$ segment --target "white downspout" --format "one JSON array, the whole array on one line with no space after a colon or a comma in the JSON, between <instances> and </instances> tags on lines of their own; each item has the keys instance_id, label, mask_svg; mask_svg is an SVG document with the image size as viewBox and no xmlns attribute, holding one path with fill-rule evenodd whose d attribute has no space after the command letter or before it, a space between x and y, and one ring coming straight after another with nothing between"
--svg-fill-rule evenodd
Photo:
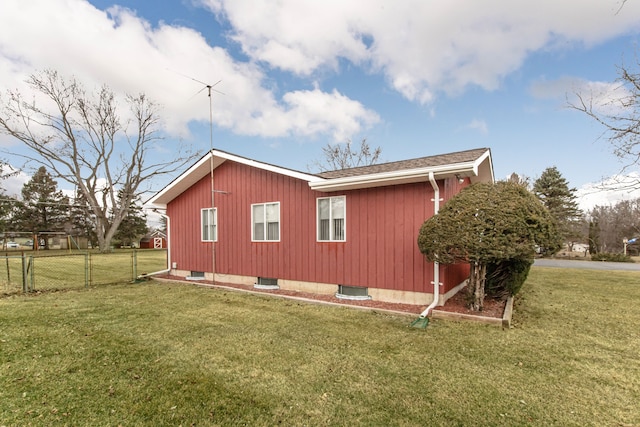
<instances>
[{"instance_id":1,"label":"white downspout","mask_svg":"<svg viewBox=\"0 0 640 427\"><path fill-rule=\"evenodd\" d=\"M159 274L167 273L171 271L171 257L170 234L171 230L170 223L170 218L168 215L157 212L162 217L166 218L167 222L167 267L166 269L150 273L143 274L138 276L138 278L143 278Z\"/></svg>"},{"instance_id":2,"label":"white downspout","mask_svg":"<svg viewBox=\"0 0 640 427\"><path fill-rule=\"evenodd\" d=\"M439 288L440 284L439 277L439 263L434 261L434 278L432 283L434 291L433 292L433 300L429 306L420 314L419 318L424 318L428 316L432 309L436 307L439 301ZM429 172L429 180L433 188L434 192L434 199L431 200L434 202L434 215L438 214L440 201L439 188L435 179L433 172Z\"/></svg>"}]
</instances>

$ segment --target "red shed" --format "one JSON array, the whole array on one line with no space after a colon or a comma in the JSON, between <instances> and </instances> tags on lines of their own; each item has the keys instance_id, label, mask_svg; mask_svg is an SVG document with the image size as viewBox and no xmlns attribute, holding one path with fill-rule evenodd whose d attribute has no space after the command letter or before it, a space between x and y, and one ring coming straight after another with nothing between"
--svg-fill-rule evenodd
<instances>
[{"instance_id":1,"label":"red shed","mask_svg":"<svg viewBox=\"0 0 640 427\"><path fill-rule=\"evenodd\" d=\"M223 283L234 283L336 295L347 298L368 298L389 302L428 304L433 300L435 276L440 283L441 304L463 286L469 272L467 264L440 266L427 262L416 246L419 227L439 206L472 182L494 182L490 149L482 148L453 153L316 174L310 174L268 164L217 150L211 151L151 199L150 203L166 212L168 219L168 236L170 264L173 275L208 278Z\"/></svg>"},{"instance_id":2,"label":"red shed","mask_svg":"<svg viewBox=\"0 0 640 427\"><path fill-rule=\"evenodd\" d=\"M139 246L142 249L163 249L167 248L166 234L159 230L155 230L155 231L151 233L146 235L140 239Z\"/></svg>"}]
</instances>

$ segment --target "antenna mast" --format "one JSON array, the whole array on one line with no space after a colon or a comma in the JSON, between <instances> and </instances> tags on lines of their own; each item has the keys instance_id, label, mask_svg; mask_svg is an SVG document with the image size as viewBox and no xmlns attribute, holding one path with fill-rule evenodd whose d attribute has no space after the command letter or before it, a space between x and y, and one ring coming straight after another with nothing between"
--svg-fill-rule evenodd
<instances>
[{"instance_id":1,"label":"antenna mast","mask_svg":"<svg viewBox=\"0 0 640 427\"><path fill-rule=\"evenodd\" d=\"M215 235L210 236L212 240L211 244L212 278L213 283L215 284L216 264L216 244L218 231L217 220L217 212L215 206L214 166L215 168L214 159L213 134L212 94L212 90L222 95L223 93L214 89L215 86L219 84L221 80L212 85L180 73L177 74L201 84L205 86L193 96L195 96L207 88L209 100L209 113L210 147L210 169L211 191L211 217L208 219L214 223L209 226L215 224Z\"/></svg>"}]
</instances>

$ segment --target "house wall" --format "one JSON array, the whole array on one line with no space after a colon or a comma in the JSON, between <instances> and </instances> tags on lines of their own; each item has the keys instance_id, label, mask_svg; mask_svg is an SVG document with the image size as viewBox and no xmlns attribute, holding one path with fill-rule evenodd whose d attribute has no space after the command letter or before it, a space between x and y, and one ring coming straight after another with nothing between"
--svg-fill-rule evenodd
<instances>
[{"instance_id":1,"label":"house wall","mask_svg":"<svg viewBox=\"0 0 640 427\"><path fill-rule=\"evenodd\" d=\"M407 292L432 293L433 264L427 263L416 244L418 231L425 219L433 215L433 190L429 182L332 193L323 193L310 190L308 182L241 164L227 161L215 170L215 186L214 201L218 211L218 241L215 245L216 280L224 281L224 277L271 277L296 282L339 284ZM168 205L167 212L171 220L171 256L179 270L210 272L213 258L212 242L202 242L200 236L200 209L211 206L211 178L206 176ZM316 198L321 197L346 195L346 242L316 242ZM251 203L280 202L281 241L277 242L251 242ZM468 276L468 267L462 266L440 266L441 280L445 285L440 292L447 292ZM445 200L458 191L461 185L454 181L441 182L441 195Z\"/></svg>"}]
</instances>

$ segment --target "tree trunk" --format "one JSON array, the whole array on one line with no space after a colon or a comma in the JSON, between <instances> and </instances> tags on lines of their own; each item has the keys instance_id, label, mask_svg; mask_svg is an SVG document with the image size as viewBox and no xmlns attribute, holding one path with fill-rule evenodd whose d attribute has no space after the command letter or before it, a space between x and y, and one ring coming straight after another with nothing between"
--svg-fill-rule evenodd
<instances>
[{"instance_id":1,"label":"tree trunk","mask_svg":"<svg viewBox=\"0 0 640 427\"><path fill-rule=\"evenodd\" d=\"M474 311L483 311L483 304L485 293L486 269L486 264L477 262L470 263L470 272L468 289L470 298L470 308Z\"/></svg>"}]
</instances>

